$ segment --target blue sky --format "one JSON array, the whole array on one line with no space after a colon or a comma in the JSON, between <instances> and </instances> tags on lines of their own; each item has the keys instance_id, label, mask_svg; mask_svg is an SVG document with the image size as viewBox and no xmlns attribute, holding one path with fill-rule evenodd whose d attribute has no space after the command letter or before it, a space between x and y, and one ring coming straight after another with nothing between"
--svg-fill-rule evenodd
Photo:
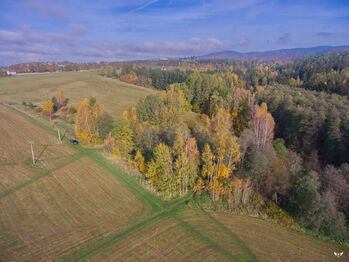
<instances>
[{"instance_id":1,"label":"blue sky","mask_svg":"<svg viewBox=\"0 0 349 262\"><path fill-rule=\"evenodd\" d=\"M225 50L231 50L243 52L326 45L349 45L349 1L331 1L245 0L241 1L231 0L188 0L96 0L92 1L74 0L32 0L28 1L0 0L0 65L7 65L21 62L44 61L108 61L173 57L200 55Z\"/></svg>"}]
</instances>

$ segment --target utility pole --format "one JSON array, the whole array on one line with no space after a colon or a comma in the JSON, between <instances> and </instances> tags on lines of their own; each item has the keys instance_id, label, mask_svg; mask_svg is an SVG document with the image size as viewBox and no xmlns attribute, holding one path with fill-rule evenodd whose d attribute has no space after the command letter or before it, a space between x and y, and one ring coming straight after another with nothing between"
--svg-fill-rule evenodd
<instances>
[{"instance_id":1,"label":"utility pole","mask_svg":"<svg viewBox=\"0 0 349 262\"><path fill-rule=\"evenodd\" d=\"M35 158L33 148L34 141L30 141L27 143L29 143L31 147L32 159L33 165L35 165Z\"/></svg>"},{"instance_id":2,"label":"utility pole","mask_svg":"<svg viewBox=\"0 0 349 262\"><path fill-rule=\"evenodd\" d=\"M58 126L57 128L59 141L61 142L61 139L60 130Z\"/></svg>"}]
</instances>

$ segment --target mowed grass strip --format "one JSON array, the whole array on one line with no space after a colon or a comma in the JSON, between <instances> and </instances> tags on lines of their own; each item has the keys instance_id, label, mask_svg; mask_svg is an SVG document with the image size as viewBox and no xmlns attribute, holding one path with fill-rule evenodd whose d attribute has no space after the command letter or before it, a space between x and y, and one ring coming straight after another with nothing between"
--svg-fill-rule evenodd
<instances>
[{"instance_id":1,"label":"mowed grass strip","mask_svg":"<svg viewBox=\"0 0 349 262\"><path fill-rule=\"evenodd\" d=\"M335 261L339 261L337 257L334 256L333 252L344 251L344 255L349 253L349 249L346 247L340 246L314 238L314 237L286 228L274 223L260 219L243 216L211 212L212 217L221 223L240 238L251 250L257 257L258 261L289 262L304 261L315 261L320 262Z\"/></svg>"},{"instance_id":2,"label":"mowed grass strip","mask_svg":"<svg viewBox=\"0 0 349 262\"><path fill-rule=\"evenodd\" d=\"M0 200L1 215L0 219L1 239L5 239L0 246L0 256L8 261L47 261L74 251L87 242L107 235L111 232L116 232L124 230L134 224L136 220L147 215L149 210L140 202L114 177L86 157L63 168L57 170L45 177Z\"/></svg>"},{"instance_id":3,"label":"mowed grass strip","mask_svg":"<svg viewBox=\"0 0 349 262\"><path fill-rule=\"evenodd\" d=\"M0 101L5 102L20 103L23 101L30 101L34 103L40 103L52 97L54 93L58 88L62 88L66 97L70 99L68 104L77 107L79 102L84 98L95 97L102 105L104 109L113 116L122 116L122 112L137 103L138 99L152 93L151 89L141 87L121 82L117 80L99 76L94 72L64 72L60 73L29 75L14 77L0 78Z\"/></svg>"}]
</instances>

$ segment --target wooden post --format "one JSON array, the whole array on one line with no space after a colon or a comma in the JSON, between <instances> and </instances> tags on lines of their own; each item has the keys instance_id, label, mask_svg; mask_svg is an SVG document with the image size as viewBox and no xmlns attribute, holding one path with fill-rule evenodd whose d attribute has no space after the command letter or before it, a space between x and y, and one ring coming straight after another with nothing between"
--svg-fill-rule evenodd
<instances>
[{"instance_id":1,"label":"wooden post","mask_svg":"<svg viewBox=\"0 0 349 262\"><path fill-rule=\"evenodd\" d=\"M277 196L277 192L274 192L275 203L277 204L278 202Z\"/></svg>"}]
</instances>

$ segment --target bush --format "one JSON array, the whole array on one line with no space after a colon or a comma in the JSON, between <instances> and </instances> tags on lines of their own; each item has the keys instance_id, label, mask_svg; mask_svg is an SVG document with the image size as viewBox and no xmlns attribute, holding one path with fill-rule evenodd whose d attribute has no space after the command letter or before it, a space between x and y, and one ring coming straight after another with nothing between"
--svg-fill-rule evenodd
<instances>
[{"instance_id":1,"label":"bush","mask_svg":"<svg viewBox=\"0 0 349 262\"><path fill-rule=\"evenodd\" d=\"M69 108L69 113L74 114L78 111L72 106L70 107Z\"/></svg>"},{"instance_id":2,"label":"bush","mask_svg":"<svg viewBox=\"0 0 349 262\"><path fill-rule=\"evenodd\" d=\"M68 115L66 119L67 122L71 124L74 124L75 122L75 117L71 115Z\"/></svg>"},{"instance_id":3,"label":"bush","mask_svg":"<svg viewBox=\"0 0 349 262\"><path fill-rule=\"evenodd\" d=\"M284 210L277 205L276 204L276 203L271 201L267 201L266 203L265 201L264 211L268 216L270 218L279 221L279 222L288 226L297 226L297 224L293 218Z\"/></svg>"},{"instance_id":4,"label":"bush","mask_svg":"<svg viewBox=\"0 0 349 262\"><path fill-rule=\"evenodd\" d=\"M114 120L108 113L104 112L103 113L103 114L97 117L97 124L99 132L99 136L101 139L105 139L110 131L112 130L114 124Z\"/></svg>"},{"instance_id":5,"label":"bush","mask_svg":"<svg viewBox=\"0 0 349 262\"><path fill-rule=\"evenodd\" d=\"M250 197L249 202L252 207L256 210L261 210L264 205L264 201L263 200L259 194L252 194Z\"/></svg>"}]
</instances>

